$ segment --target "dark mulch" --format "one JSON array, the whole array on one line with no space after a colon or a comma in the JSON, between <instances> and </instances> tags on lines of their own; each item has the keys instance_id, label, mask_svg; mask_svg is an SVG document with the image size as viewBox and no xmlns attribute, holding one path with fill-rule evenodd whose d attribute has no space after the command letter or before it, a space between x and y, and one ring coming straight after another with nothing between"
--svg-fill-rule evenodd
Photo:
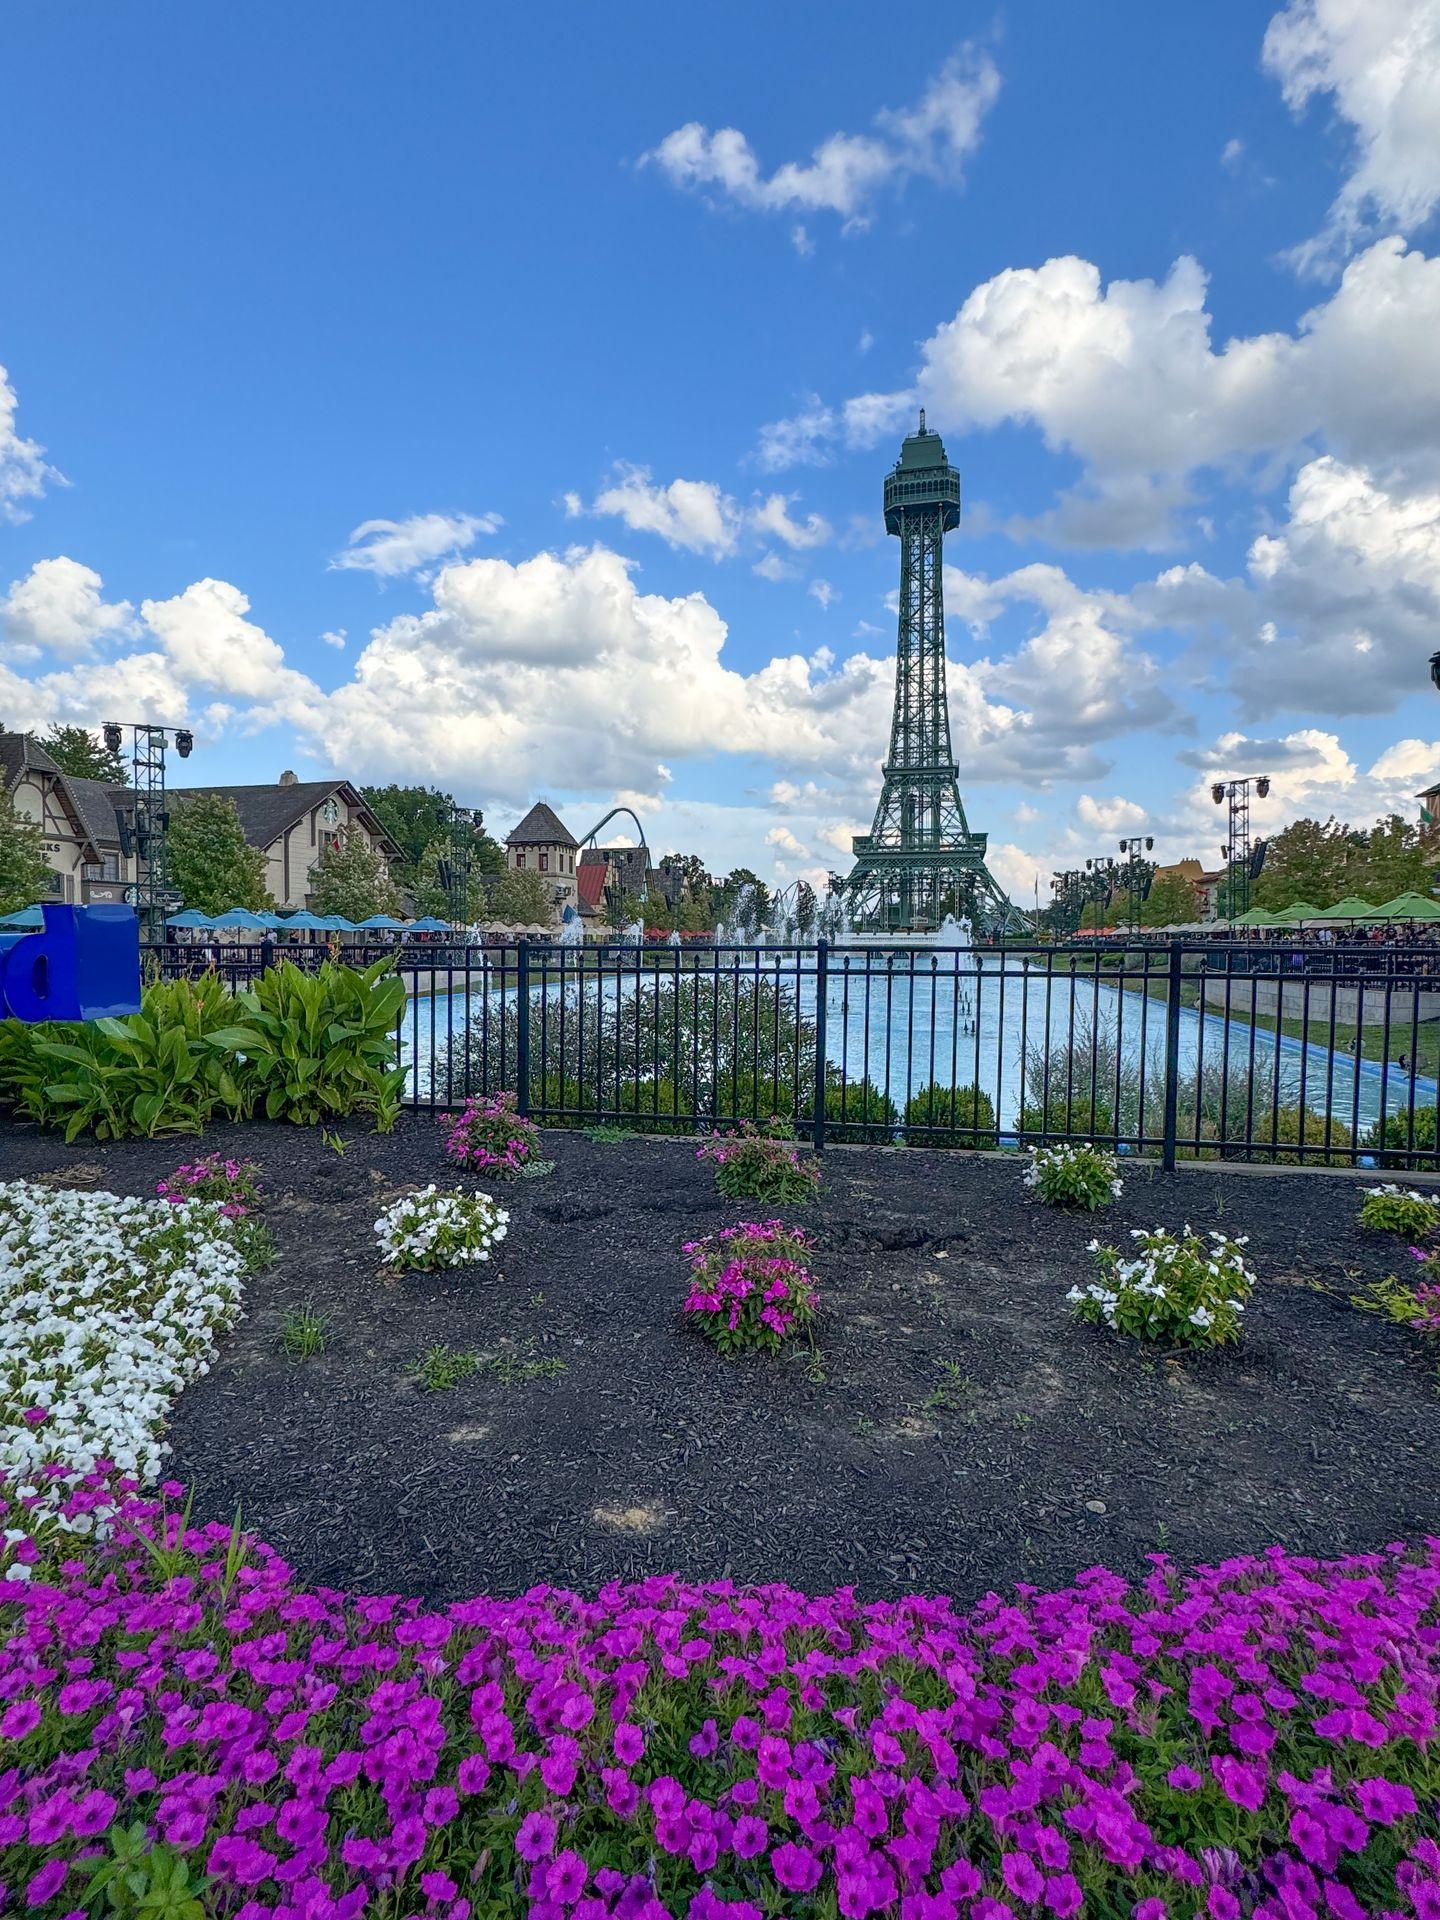
<instances>
[{"instance_id":1,"label":"dark mulch","mask_svg":"<svg viewBox=\"0 0 1440 1920\"><path fill-rule=\"evenodd\" d=\"M228 1520L235 1508L314 1582L445 1598L547 1582L582 1587L657 1570L886 1595L919 1588L969 1597L1012 1581L1061 1582L1095 1561L1133 1570L1152 1549L1207 1560L1276 1543L1324 1555L1435 1530L1440 1407L1433 1359L1415 1339L1348 1304L1356 1285L1391 1270L1401 1250L1357 1227L1358 1184L1322 1171L1272 1175L1132 1166L1123 1199L1097 1220L1046 1211L1025 1194L1020 1157L841 1148L828 1154L822 1202L790 1213L817 1231L823 1292L818 1355L727 1362L678 1322L683 1240L744 1216L719 1198L689 1145L547 1134L554 1174L501 1186L511 1233L493 1267L392 1280L378 1273L371 1225L382 1201L417 1183L453 1183L434 1123L414 1119L385 1139L349 1130L343 1158L312 1133L253 1125L218 1131L204 1143L262 1164L280 1258L249 1286L249 1311L208 1377L184 1394L173 1428L175 1475L195 1484L197 1513ZM1063 1301L1094 1235L1183 1221L1247 1234L1261 1281L1240 1351L1165 1357L1073 1321ZM64 1145L21 1127L0 1129L0 1168L142 1193L195 1148L189 1142ZM413 1368L435 1342L475 1353L564 1359L563 1375L506 1382L486 1368L450 1392L424 1393ZM275 1346L283 1309L305 1302L330 1316L325 1353L287 1364Z\"/></svg>"}]
</instances>

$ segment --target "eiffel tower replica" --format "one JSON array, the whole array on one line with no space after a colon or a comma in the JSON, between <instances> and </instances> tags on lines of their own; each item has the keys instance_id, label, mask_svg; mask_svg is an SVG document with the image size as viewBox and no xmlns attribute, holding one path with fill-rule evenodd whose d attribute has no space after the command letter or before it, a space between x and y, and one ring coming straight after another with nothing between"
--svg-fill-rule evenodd
<instances>
[{"instance_id":1,"label":"eiffel tower replica","mask_svg":"<svg viewBox=\"0 0 1440 1920\"><path fill-rule=\"evenodd\" d=\"M844 885L852 926L858 931L924 932L936 930L948 914L968 917L979 932L1023 931L1027 924L985 867L987 835L970 831L960 795L951 739L946 682L942 571L942 537L960 523L960 482L937 432L927 429L922 409L918 429L904 440L899 461L884 481L885 530L901 540L896 686L890 747L871 833L853 837L854 866Z\"/></svg>"}]
</instances>

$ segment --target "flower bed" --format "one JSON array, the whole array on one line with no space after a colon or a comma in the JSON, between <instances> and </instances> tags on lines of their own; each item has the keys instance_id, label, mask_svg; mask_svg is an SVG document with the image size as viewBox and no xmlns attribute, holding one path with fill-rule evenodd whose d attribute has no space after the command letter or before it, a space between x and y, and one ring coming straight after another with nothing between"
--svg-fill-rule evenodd
<instances>
[{"instance_id":1,"label":"flower bed","mask_svg":"<svg viewBox=\"0 0 1440 1920\"><path fill-rule=\"evenodd\" d=\"M145 1480L154 1480L166 1449L162 1436L172 1400L187 1383L207 1371L219 1337L239 1316L247 1255L235 1236L245 1222L231 1220L218 1204L133 1198L16 1183L0 1185L0 1472L20 1482L33 1481L52 1461L83 1470L104 1458Z\"/></svg>"},{"instance_id":2,"label":"flower bed","mask_svg":"<svg viewBox=\"0 0 1440 1920\"><path fill-rule=\"evenodd\" d=\"M1065 1590L989 1597L967 1614L942 1598L877 1602L657 1578L583 1597L547 1588L427 1612L419 1602L299 1589L279 1556L213 1525L182 1538L179 1517L133 1497L85 1555L50 1561L28 1540L29 1583L0 1585L11 1628L0 1653L0 1727L11 1769L0 1775L0 1880L32 1903L77 1908L110 1854L112 1822L144 1823L141 1876L210 1875L213 1910L353 1920L365 1909L445 1920L761 1920L764 1915L997 1920L1016 1914L1178 1916L1432 1916L1436 1913L1440 1545L1323 1562L1273 1551L1182 1576L1159 1557L1142 1586L1095 1568ZM105 1509L107 1493L94 1482L69 1503L80 1520Z\"/></svg>"},{"instance_id":3,"label":"flower bed","mask_svg":"<svg viewBox=\"0 0 1440 1920\"><path fill-rule=\"evenodd\" d=\"M682 1310L725 1353L759 1350L774 1353L791 1334L810 1331L816 1311L816 1282L808 1264L814 1249L813 1240L802 1230L775 1221L745 1222L683 1245L683 1252L690 1257L691 1277Z\"/></svg>"}]
</instances>

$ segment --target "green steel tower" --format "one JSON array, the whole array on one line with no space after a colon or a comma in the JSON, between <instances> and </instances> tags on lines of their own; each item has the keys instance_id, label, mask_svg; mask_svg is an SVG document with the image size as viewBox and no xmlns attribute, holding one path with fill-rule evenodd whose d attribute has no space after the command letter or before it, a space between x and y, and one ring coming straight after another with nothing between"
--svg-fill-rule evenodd
<instances>
[{"instance_id":1,"label":"green steel tower","mask_svg":"<svg viewBox=\"0 0 1440 1920\"><path fill-rule=\"evenodd\" d=\"M964 915L985 932L1022 931L1026 923L985 867L987 836L970 831L959 791L950 730L946 682L942 570L943 535L960 523L960 482L937 432L927 429L922 410L918 430L905 438L899 461L884 481L885 530L901 540L896 687L890 747L871 833L853 837L855 864L845 885L851 920L857 930L931 931L949 914Z\"/></svg>"}]
</instances>

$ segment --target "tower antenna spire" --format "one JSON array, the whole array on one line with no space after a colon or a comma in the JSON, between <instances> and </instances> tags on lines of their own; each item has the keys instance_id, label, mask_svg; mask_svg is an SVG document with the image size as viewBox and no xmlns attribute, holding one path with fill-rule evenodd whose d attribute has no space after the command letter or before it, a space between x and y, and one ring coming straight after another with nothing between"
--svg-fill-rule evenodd
<instances>
[{"instance_id":1,"label":"tower antenna spire","mask_svg":"<svg viewBox=\"0 0 1440 1920\"><path fill-rule=\"evenodd\" d=\"M1026 923L986 869L987 835L970 831L959 789L948 714L943 603L942 537L960 523L960 481L937 432L926 430L924 409L919 410L919 431L904 440L899 461L884 480L884 518L887 532L900 538L901 556L895 697L890 746L872 830L853 839L855 863L845 885L852 923L859 930L919 932L936 930L948 915L967 915L987 931L1022 930Z\"/></svg>"}]
</instances>

